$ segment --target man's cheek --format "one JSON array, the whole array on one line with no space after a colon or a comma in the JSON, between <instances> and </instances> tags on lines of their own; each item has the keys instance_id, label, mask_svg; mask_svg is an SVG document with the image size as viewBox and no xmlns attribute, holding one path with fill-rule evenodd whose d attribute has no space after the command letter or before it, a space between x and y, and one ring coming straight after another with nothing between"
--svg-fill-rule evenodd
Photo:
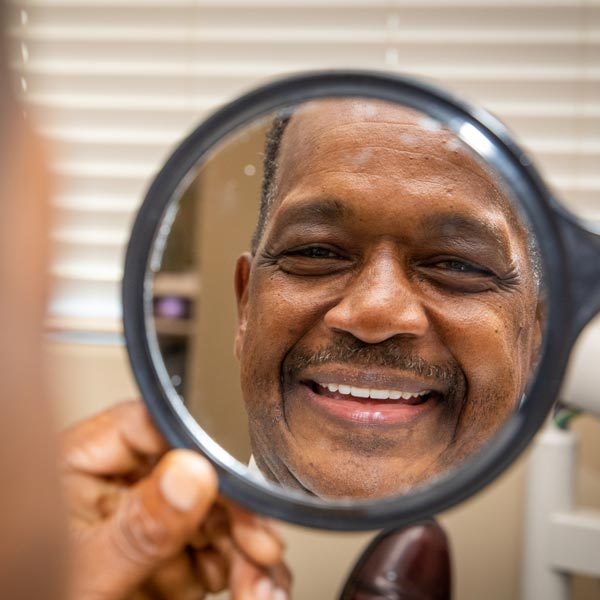
<instances>
[{"instance_id":1,"label":"man's cheek","mask_svg":"<svg viewBox=\"0 0 600 600\"><path fill-rule=\"evenodd\" d=\"M445 310L437 310L437 321L439 325L439 335L457 359L465 357L466 362L484 368L488 366L494 370L498 365L494 361L500 359L503 363L511 360L510 356L518 349L518 342L520 327L519 321L515 321L515 315L508 310L504 303L497 302L490 305L486 303L461 301L454 304L448 303Z\"/></svg>"},{"instance_id":2,"label":"man's cheek","mask_svg":"<svg viewBox=\"0 0 600 600\"><path fill-rule=\"evenodd\" d=\"M466 376L469 388L478 389L511 387L511 383L519 379L519 374L516 370L518 366L518 350L516 346L514 337L508 340L503 331L498 328L494 328L477 338L464 336L461 350L457 352L457 358Z\"/></svg>"},{"instance_id":3,"label":"man's cheek","mask_svg":"<svg viewBox=\"0 0 600 600\"><path fill-rule=\"evenodd\" d=\"M342 301L347 291L348 275L328 277L294 276L280 273L276 276L264 281L261 286L261 295L264 302L270 302L288 310L300 310L307 313L318 311Z\"/></svg>"},{"instance_id":4,"label":"man's cheek","mask_svg":"<svg viewBox=\"0 0 600 600\"><path fill-rule=\"evenodd\" d=\"M514 324L503 311L457 311L446 316L455 317L446 321L441 333L443 341L459 364L466 378L470 403L488 398L488 402L497 402L501 397L506 397L505 402L510 403L518 393L521 367L519 358L520 354L518 334Z\"/></svg>"},{"instance_id":5,"label":"man's cheek","mask_svg":"<svg viewBox=\"0 0 600 600\"><path fill-rule=\"evenodd\" d=\"M325 312L326 301L321 293L316 293L311 288L302 294L297 292L292 294L290 289L276 287L272 289L267 288L253 305L252 310L252 318L256 328L260 328L264 332L268 332L272 337L271 343L277 344L279 341L296 339L302 336L306 331L316 324Z\"/></svg>"}]
</instances>

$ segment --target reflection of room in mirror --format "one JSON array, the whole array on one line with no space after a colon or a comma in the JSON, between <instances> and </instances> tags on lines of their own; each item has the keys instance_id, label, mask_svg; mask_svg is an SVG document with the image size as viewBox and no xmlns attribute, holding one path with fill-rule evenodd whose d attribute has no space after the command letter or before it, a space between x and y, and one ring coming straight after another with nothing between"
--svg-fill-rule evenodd
<instances>
[{"instance_id":1,"label":"reflection of room in mirror","mask_svg":"<svg viewBox=\"0 0 600 600\"><path fill-rule=\"evenodd\" d=\"M325 498L371 498L403 493L432 482L481 450L517 409L538 362L544 316L539 259L531 230L506 187L458 137L429 116L401 106L363 99L318 100L260 122L221 142L198 169L182 197L154 286L156 329L170 379L193 417L224 449L245 464L252 455L265 478ZM238 307L232 286L236 271ZM252 244L252 253L235 262Z\"/></svg>"},{"instance_id":2,"label":"reflection of room in mirror","mask_svg":"<svg viewBox=\"0 0 600 600\"><path fill-rule=\"evenodd\" d=\"M197 216L199 212L194 199L194 190L189 190L179 205L177 215L169 234L161 262L161 269L153 278L153 301L154 323L158 337L159 347L173 386L182 396L186 379L189 338L192 332L195 306L199 299L200 277L197 267L196 253L193 242Z\"/></svg>"},{"instance_id":3,"label":"reflection of room in mirror","mask_svg":"<svg viewBox=\"0 0 600 600\"><path fill-rule=\"evenodd\" d=\"M211 436L231 454L246 464L250 455L248 427L239 384L239 367L233 353L233 340L236 319L235 296L233 292L233 273L236 259L243 252L248 250L260 200L265 126L259 124L231 138L208 157L197 169L195 176L179 200L179 208L165 246L161 268L154 278L154 298L155 324L163 359L173 385L191 414Z\"/></svg>"}]
</instances>

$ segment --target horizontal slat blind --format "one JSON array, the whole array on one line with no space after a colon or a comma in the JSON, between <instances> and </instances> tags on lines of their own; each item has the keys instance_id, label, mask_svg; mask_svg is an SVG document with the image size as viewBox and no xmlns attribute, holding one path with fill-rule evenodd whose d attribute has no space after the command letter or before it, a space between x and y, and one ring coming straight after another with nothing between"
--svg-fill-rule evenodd
<instances>
[{"instance_id":1,"label":"horizontal slat blind","mask_svg":"<svg viewBox=\"0 0 600 600\"><path fill-rule=\"evenodd\" d=\"M10 25L11 57L26 109L54 149L53 168L58 184L52 273L56 284L50 312L61 321L61 326L104 329L117 326L120 315L119 290L124 249L134 214L151 179L172 147L206 114L243 91L274 76L299 70L344 67L385 69L412 74L437 82L488 108L509 125L523 145L529 149L559 196L582 216L600 220L600 7L599 0L286 0L12 0Z\"/></svg>"}]
</instances>

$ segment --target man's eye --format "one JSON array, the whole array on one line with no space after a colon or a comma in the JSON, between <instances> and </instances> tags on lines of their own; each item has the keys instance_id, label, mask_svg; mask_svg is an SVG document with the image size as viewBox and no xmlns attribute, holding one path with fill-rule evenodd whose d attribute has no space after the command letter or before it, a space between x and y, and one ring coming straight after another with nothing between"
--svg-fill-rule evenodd
<instances>
[{"instance_id":1,"label":"man's eye","mask_svg":"<svg viewBox=\"0 0 600 600\"><path fill-rule=\"evenodd\" d=\"M328 249L323 247L315 246L292 251L287 253L289 257L290 256L297 256L311 258L337 258L340 256L332 251Z\"/></svg>"},{"instance_id":2,"label":"man's eye","mask_svg":"<svg viewBox=\"0 0 600 600\"><path fill-rule=\"evenodd\" d=\"M298 275L316 276L319 275L331 275L347 268L350 263L348 259L341 252L322 246L315 245L286 251L279 256L277 262L281 270L287 273Z\"/></svg>"},{"instance_id":3,"label":"man's eye","mask_svg":"<svg viewBox=\"0 0 600 600\"><path fill-rule=\"evenodd\" d=\"M494 289L497 283L497 278L494 272L487 268L458 258L442 258L438 259L434 259L423 265L424 270L423 272L429 280L442 288L456 292L469 293L476 293Z\"/></svg>"},{"instance_id":4,"label":"man's eye","mask_svg":"<svg viewBox=\"0 0 600 600\"><path fill-rule=\"evenodd\" d=\"M453 272L477 275L491 275L492 273L488 270L482 267L476 266L464 261L455 259L449 259L447 260L439 261L434 265L438 268Z\"/></svg>"}]
</instances>

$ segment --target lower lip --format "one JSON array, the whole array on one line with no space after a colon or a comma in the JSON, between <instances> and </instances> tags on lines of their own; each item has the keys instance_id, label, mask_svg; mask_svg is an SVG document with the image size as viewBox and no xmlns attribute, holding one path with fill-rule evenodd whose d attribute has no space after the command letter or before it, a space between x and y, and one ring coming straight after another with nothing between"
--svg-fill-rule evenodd
<instances>
[{"instance_id":1,"label":"lower lip","mask_svg":"<svg viewBox=\"0 0 600 600\"><path fill-rule=\"evenodd\" d=\"M434 408L438 403L433 397L419 404L409 404L398 401L380 402L370 399L360 400L350 396L346 399L340 400L316 393L309 386L302 384L309 397L309 401L319 409L338 419L357 424L368 425L395 425L408 424Z\"/></svg>"}]
</instances>

